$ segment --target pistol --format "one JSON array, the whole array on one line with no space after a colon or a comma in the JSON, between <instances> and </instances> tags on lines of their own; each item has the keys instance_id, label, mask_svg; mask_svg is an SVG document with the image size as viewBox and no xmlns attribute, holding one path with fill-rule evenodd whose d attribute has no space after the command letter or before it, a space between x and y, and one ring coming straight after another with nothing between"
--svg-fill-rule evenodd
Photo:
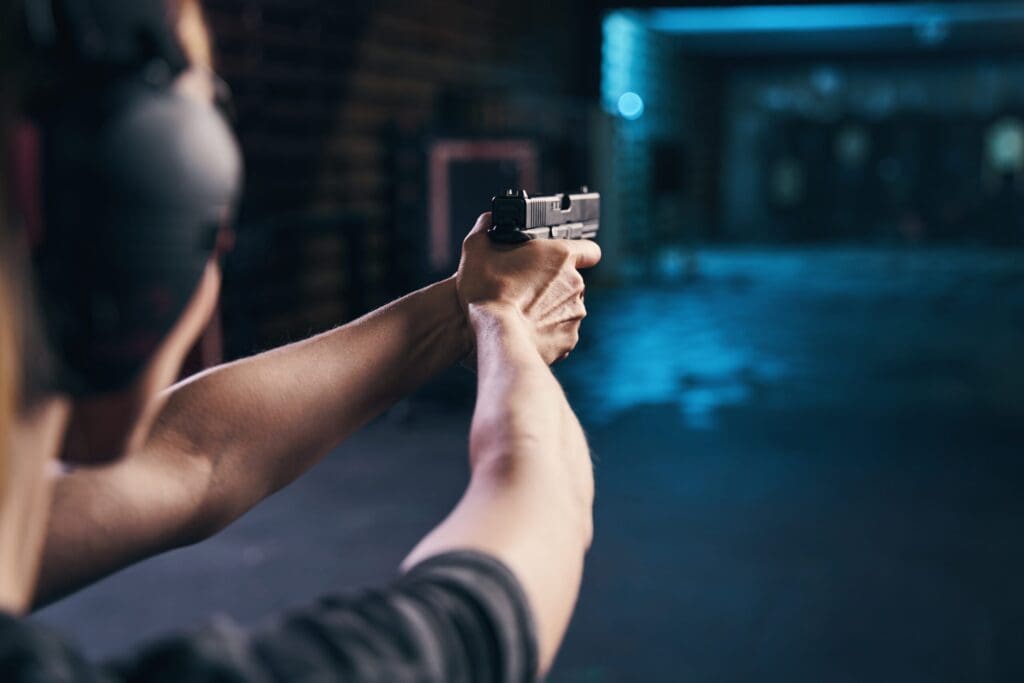
<instances>
[{"instance_id":1,"label":"pistol","mask_svg":"<svg viewBox=\"0 0 1024 683\"><path fill-rule=\"evenodd\" d=\"M499 243L520 243L535 239L595 239L598 232L600 219L600 194L583 187L580 192L531 197L524 190L510 189L503 194L492 199L492 227L487 231L492 240Z\"/></svg>"}]
</instances>

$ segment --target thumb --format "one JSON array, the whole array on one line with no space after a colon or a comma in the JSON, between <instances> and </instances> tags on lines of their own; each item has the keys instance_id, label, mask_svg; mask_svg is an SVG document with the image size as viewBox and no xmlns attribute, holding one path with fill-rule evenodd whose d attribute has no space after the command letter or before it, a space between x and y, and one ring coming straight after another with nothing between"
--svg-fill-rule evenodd
<instances>
[{"instance_id":1,"label":"thumb","mask_svg":"<svg viewBox=\"0 0 1024 683\"><path fill-rule=\"evenodd\" d=\"M581 240L572 240L568 242L571 251L574 255L576 259L576 268L581 269L590 268L597 265L600 261L602 257L601 247L594 241L589 239L583 239Z\"/></svg>"}]
</instances>

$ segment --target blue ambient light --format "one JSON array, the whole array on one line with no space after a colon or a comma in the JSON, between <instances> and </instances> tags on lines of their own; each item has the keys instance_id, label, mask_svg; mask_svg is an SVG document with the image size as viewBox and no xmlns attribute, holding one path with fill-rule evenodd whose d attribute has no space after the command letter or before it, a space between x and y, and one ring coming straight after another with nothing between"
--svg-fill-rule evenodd
<instances>
[{"instance_id":1,"label":"blue ambient light","mask_svg":"<svg viewBox=\"0 0 1024 683\"><path fill-rule=\"evenodd\" d=\"M611 115L629 118L626 112L636 108L635 101L631 106L628 98L622 101L627 111L620 110L620 101L624 93L648 92L648 63L651 53L648 43L651 32L644 27L640 14L635 11L615 11L607 14L603 22L603 36L601 78L601 96L603 109ZM634 116L642 116L641 112L633 112Z\"/></svg>"},{"instance_id":2,"label":"blue ambient light","mask_svg":"<svg viewBox=\"0 0 1024 683\"><path fill-rule=\"evenodd\" d=\"M645 108L644 102L640 95L634 92L626 92L620 96L617 105L618 112L624 118L628 120L637 120L643 115Z\"/></svg>"},{"instance_id":3,"label":"blue ambient light","mask_svg":"<svg viewBox=\"0 0 1024 683\"><path fill-rule=\"evenodd\" d=\"M982 21L1018 20L1024 16L1024 6L1002 2L976 2L953 4L931 2L919 4L870 4L747 6L716 8L670 8L649 10L646 14L648 28L662 32L684 34L824 31L886 29L907 27L919 31L924 42L941 43L952 24Z\"/></svg>"}]
</instances>

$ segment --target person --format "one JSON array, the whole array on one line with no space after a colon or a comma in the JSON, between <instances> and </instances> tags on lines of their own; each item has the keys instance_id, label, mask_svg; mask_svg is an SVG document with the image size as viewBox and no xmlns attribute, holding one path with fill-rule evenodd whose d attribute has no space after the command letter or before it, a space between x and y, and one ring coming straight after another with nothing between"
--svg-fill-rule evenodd
<instances>
[{"instance_id":1,"label":"person","mask_svg":"<svg viewBox=\"0 0 1024 683\"><path fill-rule=\"evenodd\" d=\"M97 395L60 391L23 370L37 348L25 341L32 311L11 299L11 274L5 268L2 329L19 329L20 339L0 334L0 425L5 428L0 448L0 664L4 680L251 680L532 681L550 668L573 611L592 530L593 478L585 435L548 366L574 350L585 311L581 270L601 260L594 242L536 242L510 249L494 247L485 234L490 218L485 213L467 236L457 274L324 335L208 371L169 389L188 350L210 319L218 294L220 272L216 251L198 271L178 313L123 387ZM92 665L44 628L21 618L27 611L145 557L207 538L304 472L355 430L443 369L472 354L476 363L478 394L470 432L468 487L453 511L411 551L392 585L353 597L331 597L252 632L221 622L199 633L169 638L103 665ZM185 97L206 101L214 91L204 64L176 74L173 88ZM59 458L67 462L112 462L53 476ZM199 6L187 1L170 3L179 23ZM20 248L15 238L4 243L5 262ZM71 433L75 448L61 448Z\"/></svg>"}]
</instances>

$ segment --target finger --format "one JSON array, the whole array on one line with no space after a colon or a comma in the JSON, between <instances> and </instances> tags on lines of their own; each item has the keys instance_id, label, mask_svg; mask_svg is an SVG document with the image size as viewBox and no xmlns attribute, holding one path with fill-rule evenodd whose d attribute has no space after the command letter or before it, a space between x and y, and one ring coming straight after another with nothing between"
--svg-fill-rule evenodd
<instances>
[{"instance_id":1,"label":"finger","mask_svg":"<svg viewBox=\"0 0 1024 683\"><path fill-rule=\"evenodd\" d=\"M579 323L587 317L587 311L582 299L577 298L566 305L559 324L564 324L575 325L578 331Z\"/></svg>"},{"instance_id":2,"label":"finger","mask_svg":"<svg viewBox=\"0 0 1024 683\"><path fill-rule=\"evenodd\" d=\"M586 283L584 277L578 270L574 269L566 274L569 280L567 283L570 286L573 297L580 297L584 291L585 293Z\"/></svg>"},{"instance_id":3,"label":"finger","mask_svg":"<svg viewBox=\"0 0 1024 683\"><path fill-rule=\"evenodd\" d=\"M589 268L595 266L600 262L602 255L600 246L592 240L586 239L580 240L572 240L567 242L571 253L575 256L577 268Z\"/></svg>"},{"instance_id":4,"label":"finger","mask_svg":"<svg viewBox=\"0 0 1024 683\"><path fill-rule=\"evenodd\" d=\"M578 321L566 325L563 334L562 348L564 352L570 353L575 350L579 343L580 339L580 326Z\"/></svg>"},{"instance_id":5,"label":"finger","mask_svg":"<svg viewBox=\"0 0 1024 683\"><path fill-rule=\"evenodd\" d=\"M486 212L479 216L474 226L469 233L470 235L485 232L492 226L492 216L491 212Z\"/></svg>"},{"instance_id":6,"label":"finger","mask_svg":"<svg viewBox=\"0 0 1024 683\"><path fill-rule=\"evenodd\" d=\"M569 319L555 324L548 333L547 343L541 354L547 364L552 365L563 360L569 356L579 343L580 337L580 320Z\"/></svg>"}]
</instances>

